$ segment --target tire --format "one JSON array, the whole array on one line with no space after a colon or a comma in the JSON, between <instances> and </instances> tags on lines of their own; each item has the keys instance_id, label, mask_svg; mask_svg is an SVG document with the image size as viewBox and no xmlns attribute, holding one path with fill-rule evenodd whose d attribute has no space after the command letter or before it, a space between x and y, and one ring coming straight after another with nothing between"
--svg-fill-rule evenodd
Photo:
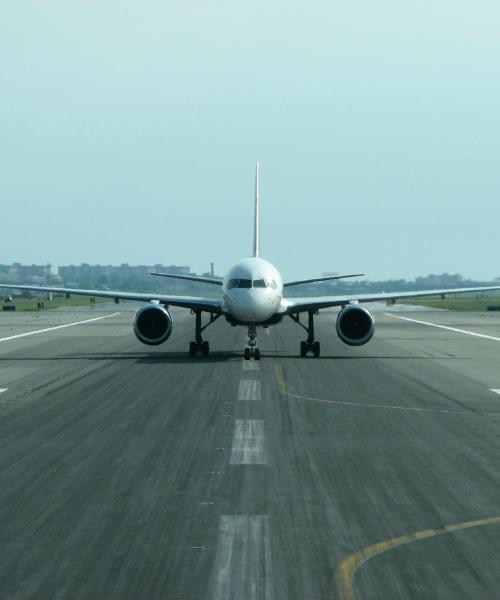
<instances>
[{"instance_id":1,"label":"tire","mask_svg":"<svg viewBox=\"0 0 500 600\"><path fill-rule=\"evenodd\" d=\"M191 356L195 356L197 352L197 346L195 342L190 342L189 347L189 353Z\"/></svg>"},{"instance_id":2,"label":"tire","mask_svg":"<svg viewBox=\"0 0 500 600\"><path fill-rule=\"evenodd\" d=\"M256 360L260 360L261 356L260 350L257 348L255 348L254 353L254 359Z\"/></svg>"},{"instance_id":3,"label":"tire","mask_svg":"<svg viewBox=\"0 0 500 600\"><path fill-rule=\"evenodd\" d=\"M307 353L307 346L306 342L301 342L300 345L300 356L302 357L306 357Z\"/></svg>"},{"instance_id":4,"label":"tire","mask_svg":"<svg viewBox=\"0 0 500 600\"><path fill-rule=\"evenodd\" d=\"M320 342L316 341L313 346L313 353L315 358L318 358L320 355Z\"/></svg>"},{"instance_id":5,"label":"tire","mask_svg":"<svg viewBox=\"0 0 500 600\"><path fill-rule=\"evenodd\" d=\"M209 354L209 343L208 341L204 341L202 344L202 352L203 356L208 356Z\"/></svg>"},{"instance_id":6,"label":"tire","mask_svg":"<svg viewBox=\"0 0 500 600\"><path fill-rule=\"evenodd\" d=\"M244 351L244 359L246 360L250 360L251 356L251 353L250 348L246 347Z\"/></svg>"}]
</instances>

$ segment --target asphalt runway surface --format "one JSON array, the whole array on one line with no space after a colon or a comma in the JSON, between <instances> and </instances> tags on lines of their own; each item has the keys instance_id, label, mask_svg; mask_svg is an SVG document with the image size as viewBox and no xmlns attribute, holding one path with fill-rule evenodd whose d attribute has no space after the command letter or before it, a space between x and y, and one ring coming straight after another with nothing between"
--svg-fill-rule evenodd
<instances>
[{"instance_id":1,"label":"asphalt runway surface","mask_svg":"<svg viewBox=\"0 0 500 600\"><path fill-rule=\"evenodd\" d=\"M176 600L405 599L494 600L500 598L500 393L500 361L500 313L402 312L383 307L376 313L377 327L373 341L359 349L346 346L335 336L335 311L323 311L317 320L317 336L322 346L322 358L298 358L303 331L289 319L268 330L258 330L262 361L243 361L246 332L219 320L204 333L211 345L210 357L189 357L187 349L194 332L194 317L187 311L175 310L172 338L154 349L137 342L131 329L131 306L109 304L85 309L0 315L0 600ZM12 337L52 327L59 328L23 337Z\"/></svg>"}]
</instances>

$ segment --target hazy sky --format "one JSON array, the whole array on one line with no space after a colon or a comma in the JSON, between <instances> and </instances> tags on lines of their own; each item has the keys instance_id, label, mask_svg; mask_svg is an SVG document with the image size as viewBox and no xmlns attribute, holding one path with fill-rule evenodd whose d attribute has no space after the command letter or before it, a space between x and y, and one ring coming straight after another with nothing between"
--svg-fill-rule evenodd
<instances>
[{"instance_id":1,"label":"hazy sky","mask_svg":"<svg viewBox=\"0 0 500 600\"><path fill-rule=\"evenodd\" d=\"M261 252L288 277L314 276L323 271L366 272L371 278L404 277L447 271L478 278L500 276L500 2L496 0L235 1L83 0L0 0L0 263L76 263L187 264L200 273L214 260L218 273L251 252L254 163L261 160L262 204Z\"/></svg>"}]
</instances>

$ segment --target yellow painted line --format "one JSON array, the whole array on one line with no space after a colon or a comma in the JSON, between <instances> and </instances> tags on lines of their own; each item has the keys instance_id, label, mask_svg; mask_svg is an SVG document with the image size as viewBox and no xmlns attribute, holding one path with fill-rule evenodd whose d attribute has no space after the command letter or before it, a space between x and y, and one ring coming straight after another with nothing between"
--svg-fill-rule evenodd
<instances>
[{"instance_id":1,"label":"yellow painted line","mask_svg":"<svg viewBox=\"0 0 500 600\"><path fill-rule=\"evenodd\" d=\"M426 413L447 414L456 415L479 416L497 416L499 412L490 412L466 411L442 409L435 409L419 407L404 406L384 404L364 403L359 403L344 401L324 399L296 394L289 391L284 377L283 368L278 365L275 366L276 378L279 390L282 394L291 398L307 401L311 401L319 403L342 406L348 406L366 408L374 408Z\"/></svg>"},{"instance_id":2,"label":"yellow painted line","mask_svg":"<svg viewBox=\"0 0 500 600\"><path fill-rule=\"evenodd\" d=\"M494 524L500 524L500 516L486 518L473 520L447 526L440 528L433 528L420 531L399 536L378 542L353 553L344 558L337 569L336 576L336 585L338 593L341 600L356 600L354 589L354 578L356 571L363 563L376 556L400 546L416 542L425 539L448 533Z\"/></svg>"}]
</instances>

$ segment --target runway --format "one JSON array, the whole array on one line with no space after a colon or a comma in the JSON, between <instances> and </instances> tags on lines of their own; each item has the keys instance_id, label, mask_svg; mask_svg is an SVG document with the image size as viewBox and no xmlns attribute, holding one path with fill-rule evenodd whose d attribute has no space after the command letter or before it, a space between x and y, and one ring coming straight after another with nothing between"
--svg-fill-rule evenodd
<instances>
[{"instance_id":1,"label":"runway","mask_svg":"<svg viewBox=\"0 0 500 600\"><path fill-rule=\"evenodd\" d=\"M322 358L298 358L303 331L289 319L267 330L258 330L262 361L243 361L245 331L219 320L204 333L212 348L210 357L189 357L187 350L194 331L194 317L186 311L175 309L172 338L157 348L144 347L133 335L131 305L102 304L93 309L61 310L37 314L0 312L0 599L5 600L172 600L407 599L494 600L499 598L500 504L500 313L400 312L393 307L378 307L374 340L359 349L346 346L335 336L335 311L323 311L318 318L316 334L322 345Z\"/></svg>"}]
</instances>

